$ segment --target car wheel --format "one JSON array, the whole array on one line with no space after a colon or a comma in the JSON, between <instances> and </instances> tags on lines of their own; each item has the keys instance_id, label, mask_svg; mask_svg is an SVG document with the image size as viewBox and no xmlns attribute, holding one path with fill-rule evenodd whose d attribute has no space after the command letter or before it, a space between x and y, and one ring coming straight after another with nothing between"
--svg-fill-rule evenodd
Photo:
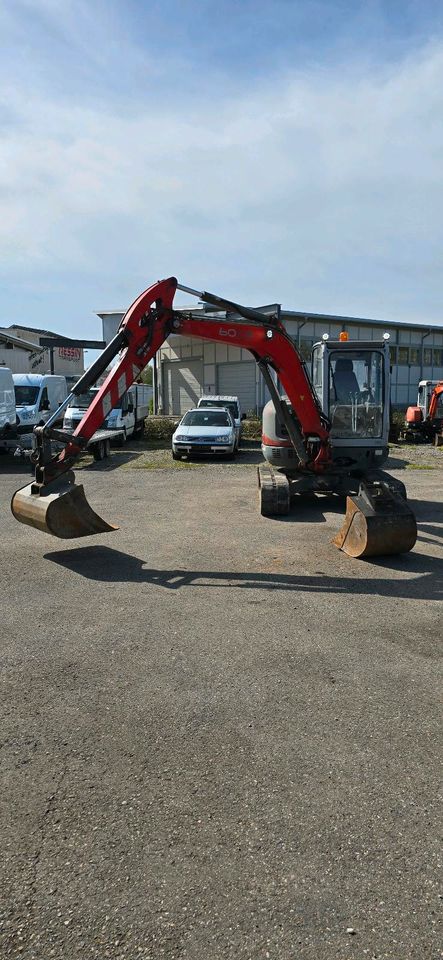
<instances>
[{"instance_id":1,"label":"car wheel","mask_svg":"<svg viewBox=\"0 0 443 960\"><path fill-rule=\"evenodd\" d=\"M172 451L172 456L173 460L180 461L182 458L183 457L179 454Z\"/></svg>"}]
</instances>

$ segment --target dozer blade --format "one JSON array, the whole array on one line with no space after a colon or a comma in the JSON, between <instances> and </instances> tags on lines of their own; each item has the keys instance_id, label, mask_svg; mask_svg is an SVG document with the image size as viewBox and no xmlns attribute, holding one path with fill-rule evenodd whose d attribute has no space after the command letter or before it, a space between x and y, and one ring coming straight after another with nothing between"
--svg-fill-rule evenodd
<instances>
[{"instance_id":1,"label":"dozer blade","mask_svg":"<svg viewBox=\"0 0 443 960\"><path fill-rule=\"evenodd\" d=\"M384 484L368 485L362 484L358 495L347 497L345 518L342 528L332 542L349 556L355 558L362 558L409 552L414 547L417 536L417 528L415 516L403 498L393 492Z\"/></svg>"},{"instance_id":2,"label":"dozer blade","mask_svg":"<svg viewBox=\"0 0 443 960\"><path fill-rule=\"evenodd\" d=\"M33 485L31 484L17 491L13 496L11 504L12 513L17 520L62 539L68 539L92 535L119 529L107 523L92 510L86 499L83 486L64 480L50 485L50 492L44 495L32 492Z\"/></svg>"}]
</instances>

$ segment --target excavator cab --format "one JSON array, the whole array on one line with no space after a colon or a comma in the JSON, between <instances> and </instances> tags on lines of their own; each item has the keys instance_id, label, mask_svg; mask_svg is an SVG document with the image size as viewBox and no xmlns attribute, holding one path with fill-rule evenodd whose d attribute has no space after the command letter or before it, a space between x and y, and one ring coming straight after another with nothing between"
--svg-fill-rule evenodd
<instances>
[{"instance_id":1,"label":"excavator cab","mask_svg":"<svg viewBox=\"0 0 443 960\"><path fill-rule=\"evenodd\" d=\"M271 515L288 512L290 503L298 494L313 493L346 495L346 514L342 528L332 542L350 556L359 558L406 552L413 548L417 533L415 517L406 502L406 492L403 484L381 470L389 455L390 359L388 336L380 341L350 341L344 338L332 341L326 334L322 340L314 345L311 360L310 379L319 407L329 423L329 440L332 464L325 473L315 475L307 471L300 462L288 428L287 416L295 411L281 398L274 398L264 407L262 451L269 465L262 473L261 486L262 514Z\"/></svg>"},{"instance_id":2,"label":"excavator cab","mask_svg":"<svg viewBox=\"0 0 443 960\"><path fill-rule=\"evenodd\" d=\"M338 464L347 464L351 469L367 471L371 467L380 468L388 456L390 389L390 359L388 341L333 341L325 338L313 347L311 376L314 389L322 409L331 423L330 438L333 462Z\"/></svg>"}]
</instances>

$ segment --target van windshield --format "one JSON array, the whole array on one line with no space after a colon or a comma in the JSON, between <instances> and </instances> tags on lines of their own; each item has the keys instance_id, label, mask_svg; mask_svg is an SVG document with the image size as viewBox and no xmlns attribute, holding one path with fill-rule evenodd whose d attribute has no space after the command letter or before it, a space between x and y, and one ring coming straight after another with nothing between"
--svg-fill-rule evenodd
<instances>
[{"instance_id":1,"label":"van windshield","mask_svg":"<svg viewBox=\"0 0 443 960\"><path fill-rule=\"evenodd\" d=\"M225 408L229 410L233 419L239 419L239 412L238 405L235 401L209 400L205 400L202 406L207 407L212 407Z\"/></svg>"},{"instance_id":2,"label":"van windshield","mask_svg":"<svg viewBox=\"0 0 443 960\"><path fill-rule=\"evenodd\" d=\"M72 406L82 409L87 409L96 395L98 391L93 389L81 394L80 394L72 400Z\"/></svg>"},{"instance_id":3,"label":"van windshield","mask_svg":"<svg viewBox=\"0 0 443 960\"><path fill-rule=\"evenodd\" d=\"M19 385L15 385L14 389L15 391L16 406L20 407L25 406L34 406L37 401L39 393L39 386Z\"/></svg>"}]
</instances>

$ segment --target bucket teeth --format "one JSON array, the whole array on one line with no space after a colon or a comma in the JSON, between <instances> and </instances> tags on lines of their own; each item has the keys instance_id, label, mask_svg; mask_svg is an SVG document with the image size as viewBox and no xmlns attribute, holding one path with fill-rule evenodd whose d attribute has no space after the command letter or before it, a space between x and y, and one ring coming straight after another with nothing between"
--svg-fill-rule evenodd
<instances>
[{"instance_id":1,"label":"bucket teeth","mask_svg":"<svg viewBox=\"0 0 443 960\"><path fill-rule=\"evenodd\" d=\"M118 528L109 524L93 511L87 501L82 485L63 481L49 487L51 492L44 494L32 492L33 488L31 484L17 491L13 496L11 504L12 513L17 520L58 538L69 539L97 534L112 531Z\"/></svg>"},{"instance_id":2,"label":"bucket teeth","mask_svg":"<svg viewBox=\"0 0 443 960\"><path fill-rule=\"evenodd\" d=\"M417 528L415 516L404 499L391 491L385 483L374 485L362 484L358 496L347 496L345 519L342 528L332 542L349 556L355 558L362 558L409 552L414 547L417 536Z\"/></svg>"}]
</instances>

